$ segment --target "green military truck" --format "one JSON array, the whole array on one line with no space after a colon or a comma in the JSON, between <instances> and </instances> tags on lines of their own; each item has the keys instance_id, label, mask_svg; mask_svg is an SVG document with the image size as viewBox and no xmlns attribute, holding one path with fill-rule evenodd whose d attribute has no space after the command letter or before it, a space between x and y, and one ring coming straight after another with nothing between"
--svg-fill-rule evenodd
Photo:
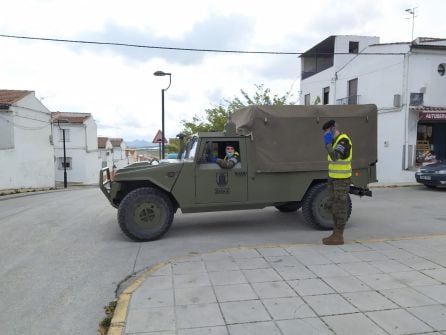
<instances>
[{"instance_id":1,"label":"green military truck","mask_svg":"<svg viewBox=\"0 0 446 335\"><path fill-rule=\"evenodd\" d=\"M308 106L295 105L291 106L252 106L241 109L232 115L223 132L200 133L190 138L177 160L165 160L156 165L145 163L136 163L119 170L111 181L109 168L103 168L100 173L100 188L112 205L118 209L118 221L121 229L131 239L137 241L148 241L160 238L171 226L175 212L179 209L184 213L253 209L261 209L271 205L283 212L294 212L301 208L306 221L321 229L332 229L333 223L326 189L327 173L327 155L323 141L322 124L331 119L335 119L341 129L347 132L353 143L352 177L351 194L372 196L367 184L376 181L377 143L377 110L375 105L342 105ZM215 157L224 158L226 145L232 145L240 155L240 162L231 169L223 169L215 163ZM351 200L349 196L347 213L351 214Z\"/></svg>"}]
</instances>

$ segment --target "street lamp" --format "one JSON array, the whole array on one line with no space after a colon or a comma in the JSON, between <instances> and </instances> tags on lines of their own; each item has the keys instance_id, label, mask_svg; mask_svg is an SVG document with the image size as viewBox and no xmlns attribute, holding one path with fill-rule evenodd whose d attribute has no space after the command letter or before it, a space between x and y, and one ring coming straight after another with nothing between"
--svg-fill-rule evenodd
<instances>
[{"instance_id":1,"label":"street lamp","mask_svg":"<svg viewBox=\"0 0 446 335\"><path fill-rule=\"evenodd\" d=\"M153 74L156 76L169 76L169 84L167 88L161 90L162 100L162 130L161 149L161 155L160 159L164 159L165 155L164 142L165 135L164 116L164 92L168 90L171 84L171 73L167 73L162 71L157 71Z\"/></svg>"}]
</instances>

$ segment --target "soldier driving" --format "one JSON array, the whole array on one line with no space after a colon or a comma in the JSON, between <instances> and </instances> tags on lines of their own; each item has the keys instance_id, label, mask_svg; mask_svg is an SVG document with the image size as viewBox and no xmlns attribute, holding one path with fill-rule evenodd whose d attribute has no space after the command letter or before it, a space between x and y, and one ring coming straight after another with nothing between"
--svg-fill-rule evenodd
<instances>
[{"instance_id":1,"label":"soldier driving","mask_svg":"<svg viewBox=\"0 0 446 335\"><path fill-rule=\"evenodd\" d=\"M230 169L234 167L239 161L240 163L240 156L238 152L236 152L234 147L229 145L227 145L225 149L225 157L222 159L217 159L216 162L221 168L226 169Z\"/></svg>"},{"instance_id":2,"label":"soldier driving","mask_svg":"<svg viewBox=\"0 0 446 335\"><path fill-rule=\"evenodd\" d=\"M344 244L343 234L346 222L348 218L348 197L351 181L352 170L351 166L352 154L352 142L348 135L340 132L334 120L330 120L323 125L322 129L324 132L324 141L326 149L328 153L328 172L329 176L328 181L329 203L331 203L331 210L333 215L334 225L332 235L322 240L323 244L328 245L340 245Z\"/></svg>"}]
</instances>

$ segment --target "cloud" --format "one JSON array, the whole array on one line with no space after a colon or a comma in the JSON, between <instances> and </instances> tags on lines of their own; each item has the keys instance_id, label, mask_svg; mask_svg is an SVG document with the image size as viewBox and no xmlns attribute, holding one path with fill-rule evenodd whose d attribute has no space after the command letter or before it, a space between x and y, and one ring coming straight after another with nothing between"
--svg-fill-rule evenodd
<instances>
[{"instance_id":1,"label":"cloud","mask_svg":"<svg viewBox=\"0 0 446 335\"><path fill-rule=\"evenodd\" d=\"M120 43L167 47L213 49L246 49L249 44L250 37L254 34L254 19L246 16L240 15L223 16L218 14L213 14L203 21L195 23L191 31L185 32L180 38L172 38L159 36L153 31L149 29L144 30L131 26L125 26L111 20L107 21L102 31L90 32L85 31L78 34L77 39L93 41L116 42ZM120 55L129 60L144 62L154 58L162 58L171 63L175 63L185 65L190 65L200 63L207 53L201 52L166 50L143 48L135 48L119 46L104 46L76 45L76 50L82 50L88 48L111 51Z\"/></svg>"},{"instance_id":2,"label":"cloud","mask_svg":"<svg viewBox=\"0 0 446 335\"><path fill-rule=\"evenodd\" d=\"M365 23L368 22L373 21L378 18L382 11L378 3L368 1L366 2L355 2L355 6L352 6L351 2L343 2L332 0L326 1L321 9L322 13L315 15L307 28L311 35L316 36L325 36L341 34L347 34L352 35L360 33L363 31ZM332 9L336 7L336 11Z\"/></svg>"}]
</instances>

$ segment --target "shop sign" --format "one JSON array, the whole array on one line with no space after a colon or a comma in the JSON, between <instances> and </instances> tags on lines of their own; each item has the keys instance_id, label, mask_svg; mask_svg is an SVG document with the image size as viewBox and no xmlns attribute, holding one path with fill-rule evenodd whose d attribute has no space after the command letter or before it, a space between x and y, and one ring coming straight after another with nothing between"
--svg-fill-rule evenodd
<instances>
[{"instance_id":1,"label":"shop sign","mask_svg":"<svg viewBox=\"0 0 446 335\"><path fill-rule=\"evenodd\" d=\"M422 121L446 121L446 111L444 112L421 112L419 116L419 120Z\"/></svg>"}]
</instances>

